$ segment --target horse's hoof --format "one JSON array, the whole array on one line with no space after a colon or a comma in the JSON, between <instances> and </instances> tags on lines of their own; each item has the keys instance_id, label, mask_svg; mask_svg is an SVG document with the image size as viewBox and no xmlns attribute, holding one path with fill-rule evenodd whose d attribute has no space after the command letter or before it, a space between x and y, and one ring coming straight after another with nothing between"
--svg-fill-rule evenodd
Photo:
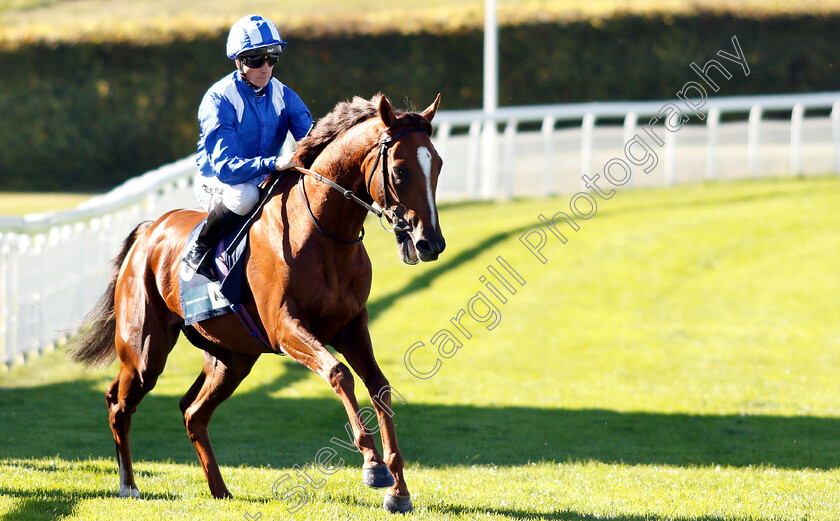
<instances>
[{"instance_id":1,"label":"horse's hoof","mask_svg":"<svg viewBox=\"0 0 840 521\"><path fill-rule=\"evenodd\" d=\"M362 468L362 476L364 485L373 488L386 488L392 486L395 482L393 477L385 463L369 468Z\"/></svg>"},{"instance_id":2,"label":"horse's hoof","mask_svg":"<svg viewBox=\"0 0 840 521\"><path fill-rule=\"evenodd\" d=\"M411 497L394 496L390 494L385 493L383 508L390 513L398 513L403 514L413 512L413 507Z\"/></svg>"},{"instance_id":3,"label":"horse's hoof","mask_svg":"<svg viewBox=\"0 0 840 521\"><path fill-rule=\"evenodd\" d=\"M124 497L139 498L141 494L138 488L121 486L119 492L119 497Z\"/></svg>"}]
</instances>

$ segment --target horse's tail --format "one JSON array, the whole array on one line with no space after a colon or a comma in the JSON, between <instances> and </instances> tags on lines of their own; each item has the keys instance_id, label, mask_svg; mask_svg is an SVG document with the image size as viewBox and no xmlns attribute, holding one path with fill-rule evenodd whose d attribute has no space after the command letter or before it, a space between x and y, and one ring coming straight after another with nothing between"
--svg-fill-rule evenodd
<instances>
[{"instance_id":1,"label":"horse's tail","mask_svg":"<svg viewBox=\"0 0 840 521\"><path fill-rule=\"evenodd\" d=\"M95 366L106 367L114 361L117 355L115 343L116 324L115 307L115 290L119 271L129 252L139 236L150 226L152 222L148 221L139 224L128 236L123 242L121 250L112 262L113 272L109 285L97 304L85 318L81 326L81 332L66 348L67 355L73 361L88 366Z\"/></svg>"}]
</instances>

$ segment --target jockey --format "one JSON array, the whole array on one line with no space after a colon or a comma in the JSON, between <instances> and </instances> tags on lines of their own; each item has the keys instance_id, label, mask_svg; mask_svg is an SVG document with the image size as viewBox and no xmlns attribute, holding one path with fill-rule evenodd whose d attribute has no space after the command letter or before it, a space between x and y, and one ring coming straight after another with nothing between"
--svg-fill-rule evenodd
<instances>
[{"instance_id":1,"label":"jockey","mask_svg":"<svg viewBox=\"0 0 840 521\"><path fill-rule=\"evenodd\" d=\"M248 15L237 21L230 30L226 47L227 56L235 62L236 70L213 85L203 97L198 112L200 131L197 153L198 174L195 179L194 190L200 204L209 214L193 247L183 259L192 270L208 273L212 258L208 253L229 226L253 209L259 198L258 186L274 171L281 171L290 166L287 158L277 157L288 133L296 140L302 139L313 124L311 113L297 94L273 76L274 68L286 43L271 20L255 15Z\"/></svg>"}]
</instances>

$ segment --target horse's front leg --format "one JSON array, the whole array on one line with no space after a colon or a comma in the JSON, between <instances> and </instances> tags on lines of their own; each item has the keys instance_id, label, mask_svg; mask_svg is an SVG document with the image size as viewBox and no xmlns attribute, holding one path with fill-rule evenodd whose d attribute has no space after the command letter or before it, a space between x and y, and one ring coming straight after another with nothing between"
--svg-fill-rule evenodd
<instances>
[{"instance_id":1,"label":"horse's front leg","mask_svg":"<svg viewBox=\"0 0 840 521\"><path fill-rule=\"evenodd\" d=\"M392 485L394 481L382 457L377 448L372 434L365 426L366 415L360 412L360 408L355 396L355 384L352 374L345 364L336 359L332 354L309 330L299 319L290 318L285 322L284 334L279 343L279 347L289 356L319 375L327 381L342 401L353 432L353 442L364 457L363 474L365 484L379 488Z\"/></svg>"},{"instance_id":2,"label":"horse's front leg","mask_svg":"<svg viewBox=\"0 0 840 521\"><path fill-rule=\"evenodd\" d=\"M364 381L371 398L372 405L376 411L386 465L394 479L381 478L382 486L390 486L385 496L384 508L391 512L410 512L413 508L404 474L404 460L398 444L393 417L395 413L392 407L392 395L396 394L404 404L405 399L391 387L375 360L368 328L368 316L366 308L358 317L339 332L332 345L342 354L353 369Z\"/></svg>"}]
</instances>

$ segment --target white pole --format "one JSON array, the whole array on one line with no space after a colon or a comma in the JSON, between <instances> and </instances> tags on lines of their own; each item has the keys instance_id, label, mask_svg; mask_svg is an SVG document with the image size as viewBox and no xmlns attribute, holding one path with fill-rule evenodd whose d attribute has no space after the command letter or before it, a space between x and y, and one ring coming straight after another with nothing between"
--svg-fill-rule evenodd
<instances>
[{"instance_id":1,"label":"white pole","mask_svg":"<svg viewBox=\"0 0 840 521\"><path fill-rule=\"evenodd\" d=\"M706 170L706 180L712 180L717 179L718 171L717 165L718 155L717 151L719 138L720 108L713 108L709 110L707 122L707 147ZM673 183L674 172L673 171L674 165L666 166L668 170L669 185ZM671 155L674 151L671 149Z\"/></svg>"},{"instance_id":2,"label":"white pole","mask_svg":"<svg viewBox=\"0 0 840 521\"><path fill-rule=\"evenodd\" d=\"M804 107L800 102L793 105L791 120L791 142L790 165L790 170L792 174L801 174L802 164L801 158L802 142L802 132L804 113Z\"/></svg>"},{"instance_id":3,"label":"white pole","mask_svg":"<svg viewBox=\"0 0 840 521\"><path fill-rule=\"evenodd\" d=\"M591 175L593 166L594 129L596 119L596 115L590 112L585 114L582 120L581 151L581 175Z\"/></svg>"},{"instance_id":4,"label":"white pole","mask_svg":"<svg viewBox=\"0 0 840 521\"><path fill-rule=\"evenodd\" d=\"M676 133L666 130L665 133L665 156L664 161L666 186L674 186L676 179ZM710 151L710 155L714 154Z\"/></svg>"},{"instance_id":5,"label":"white pole","mask_svg":"<svg viewBox=\"0 0 840 521\"><path fill-rule=\"evenodd\" d=\"M483 107L485 112L491 114L495 112L498 106L498 30L496 6L496 0L485 0L484 52L484 74Z\"/></svg>"},{"instance_id":6,"label":"white pole","mask_svg":"<svg viewBox=\"0 0 840 521\"><path fill-rule=\"evenodd\" d=\"M514 144L516 136L518 121L515 119L509 119L506 124L504 132L505 142L504 174L505 184L505 197L509 200L513 199L515 185L514 181L515 175L515 148Z\"/></svg>"},{"instance_id":7,"label":"white pole","mask_svg":"<svg viewBox=\"0 0 840 521\"><path fill-rule=\"evenodd\" d=\"M554 135L555 120L554 116L548 115L543 118L541 131L544 141L544 148L545 168L543 176L543 192L542 196L548 197L554 194L554 168L555 164L554 159L553 143Z\"/></svg>"},{"instance_id":8,"label":"white pole","mask_svg":"<svg viewBox=\"0 0 840 521\"><path fill-rule=\"evenodd\" d=\"M498 187L498 149L497 145L498 135L496 123L492 118L483 123L481 134L482 140L482 167L481 196L485 199L491 199L495 197Z\"/></svg>"},{"instance_id":9,"label":"white pole","mask_svg":"<svg viewBox=\"0 0 840 521\"><path fill-rule=\"evenodd\" d=\"M496 123L493 117L498 107L498 32L496 10L496 0L485 0L484 57L484 74L483 105L484 113L489 116L483 124L481 144L482 151L481 192L482 197L489 199L494 196L497 188L498 172L497 157L497 134Z\"/></svg>"},{"instance_id":10,"label":"white pole","mask_svg":"<svg viewBox=\"0 0 840 521\"><path fill-rule=\"evenodd\" d=\"M748 124L748 169L751 177L757 176L759 170L760 152L760 125L763 113L763 108L759 105L754 105L750 110Z\"/></svg>"},{"instance_id":11,"label":"white pole","mask_svg":"<svg viewBox=\"0 0 840 521\"><path fill-rule=\"evenodd\" d=\"M625 117L624 124L623 141L626 147L634 137L636 133L636 128L638 121L638 114L634 111L629 111ZM633 186L634 181L633 166L631 163L629 166L631 170L630 172L631 176L628 186Z\"/></svg>"},{"instance_id":12,"label":"white pole","mask_svg":"<svg viewBox=\"0 0 840 521\"><path fill-rule=\"evenodd\" d=\"M467 159L466 184L466 191L468 199L475 199L478 191L480 175L481 159L481 134L482 122L479 120L473 120L469 126Z\"/></svg>"},{"instance_id":13,"label":"white pole","mask_svg":"<svg viewBox=\"0 0 840 521\"><path fill-rule=\"evenodd\" d=\"M840 175L840 101L833 103L831 115L833 133L834 164L833 171L835 175Z\"/></svg>"}]
</instances>

